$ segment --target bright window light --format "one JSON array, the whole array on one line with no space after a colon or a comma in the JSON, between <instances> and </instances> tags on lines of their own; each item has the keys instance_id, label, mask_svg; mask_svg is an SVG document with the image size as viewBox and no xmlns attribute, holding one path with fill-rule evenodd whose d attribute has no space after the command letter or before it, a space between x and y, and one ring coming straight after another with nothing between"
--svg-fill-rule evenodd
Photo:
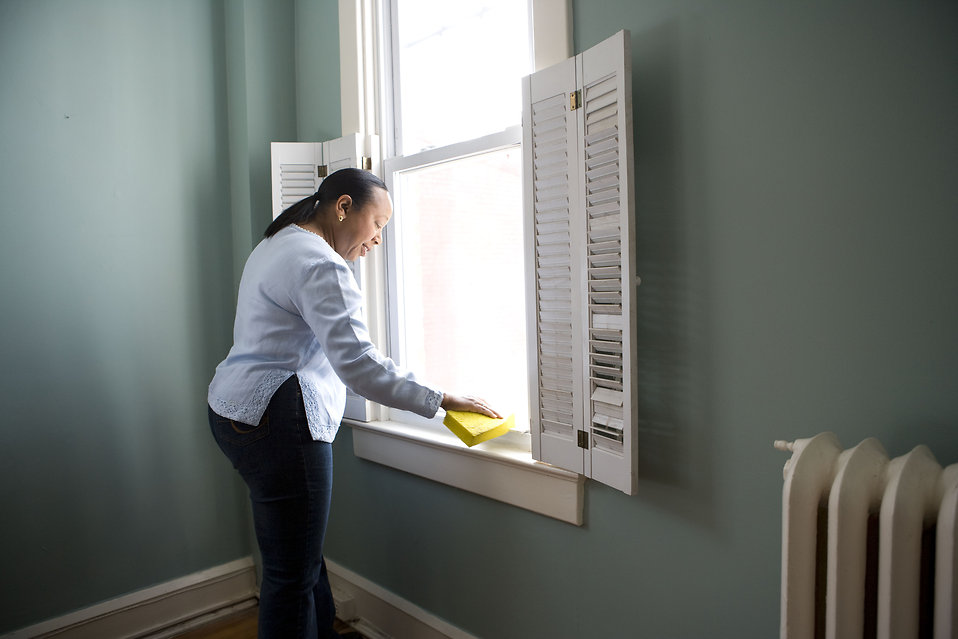
<instances>
[{"instance_id":1,"label":"bright window light","mask_svg":"<svg viewBox=\"0 0 958 639\"><path fill-rule=\"evenodd\" d=\"M395 173L397 202L401 203L401 301L404 329L404 362L431 381L452 392L479 393L501 412L516 414L516 429L528 430L528 406L520 148L515 146Z\"/></svg>"},{"instance_id":2,"label":"bright window light","mask_svg":"<svg viewBox=\"0 0 958 639\"><path fill-rule=\"evenodd\" d=\"M519 124L521 117L520 79L532 71L528 3L521 0L397 0L396 28L398 64L400 152L404 155L494 133Z\"/></svg>"}]
</instances>

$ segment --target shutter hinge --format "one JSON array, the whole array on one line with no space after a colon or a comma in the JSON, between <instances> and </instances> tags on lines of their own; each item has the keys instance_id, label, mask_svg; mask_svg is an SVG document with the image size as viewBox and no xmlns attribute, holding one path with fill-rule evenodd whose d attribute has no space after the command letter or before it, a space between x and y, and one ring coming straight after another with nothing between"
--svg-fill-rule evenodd
<instances>
[{"instance_id":1,"label":"shutter hinge","mask_svg":"<svg viewBox=\"0 0 958 639\"><path fill-rule=\"evenodd\" d=\"M317 165L317 178L323 178L327 177L328 173L328 165Z\"/></svg>"},{"instance_id":2,"label":"shutter hinge","mask_svg":"<svg viewBox=\"0 0 958 639\"><path fill-rule=\"evenodd\" d=\"M577 431L577 440L578 447L585 449L589 449L589 441L588 432L585 430Z\"/></svg>"},{"instance_id":3,"label":"shutter hinge","mask_svg":"<svg viewBox=\"0 0 958 639\"><path fill-rule=\"evenodd\" d=\"M361 168L367 171L372 171L372 158L367 156L361 156L360 168Z\"/></svg>"},{"instance_id":4,"label":"shutter hinge","mask_svg":"<svg viewBox=\"0 0 958 639\"><path fill-rule=\"evenodd\" d=\"M576 110L582 106L581 99L581 90L577 90L570 93L570 110Z\"/></svg>"}]
</instances>

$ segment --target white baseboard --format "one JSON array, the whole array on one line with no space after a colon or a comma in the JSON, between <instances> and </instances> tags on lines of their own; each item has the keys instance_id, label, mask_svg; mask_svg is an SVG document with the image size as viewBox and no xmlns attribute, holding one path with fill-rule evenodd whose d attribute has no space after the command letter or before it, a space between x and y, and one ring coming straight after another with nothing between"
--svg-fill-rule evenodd
<instances>
[{"instance_id":1,"label":"white baseboard","mask_svg":"<svg viewBox=\"0 0 958 639\"><path fill-rule=\"evenodd\" d=\"M477 639L476 637L456 627L427 611L361 576L326 558L327 570L335 601L338 616L371 639L400 639L412 637L419 639Z\"/></svg>"},{"instance_id":2,"label":"white baseboard","mask_svg":"<svg viewBox=\"0 0 958 639\"><path fill-rule=\"evenodd\" d=\"M42 638L73 639L163 639L225 615L256 605L256 580L254 563L250 556L116 598L69 614L42 622L4 635L1 639L29 639Z\"/></svg>"}]
</instances>

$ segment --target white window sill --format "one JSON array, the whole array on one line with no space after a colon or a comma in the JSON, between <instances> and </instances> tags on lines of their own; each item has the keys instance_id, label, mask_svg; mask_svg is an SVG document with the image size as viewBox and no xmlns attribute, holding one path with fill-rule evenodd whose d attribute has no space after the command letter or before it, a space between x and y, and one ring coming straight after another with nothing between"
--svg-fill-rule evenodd
<instances>
[{"instance_id":1,"label":"white window sill","mask_svg":"<svg viewBox=\"0 0 958 639\"><path fill-rule=\"evenodd\" d=\"M583 525L583 479L581 475L533 460L528 448L528 435L511 433L471 448L466 446L452 434L420 426L388 421L364 422L343 421L353 429L354 453L359 457L577 525Z\"/></svg>"}]
</instances>

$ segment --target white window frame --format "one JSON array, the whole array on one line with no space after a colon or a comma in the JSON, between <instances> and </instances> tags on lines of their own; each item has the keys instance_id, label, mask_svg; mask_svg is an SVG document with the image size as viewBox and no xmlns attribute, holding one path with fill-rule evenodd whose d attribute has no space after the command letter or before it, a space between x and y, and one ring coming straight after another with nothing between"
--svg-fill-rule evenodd
<instances>
[{"instance_id":1,"label":"white window frame","mask_svg":"<svg viewBox=\"0 0 958 639\"><path fill-rule=\"evenodd\" d=\"M354 452L357 456L577 525L583 524L584 476L533 460L529 434L513 432L474 448L467 448L452 434L433 427L390 421L372 408L369 422L343 421L352 428ZM390 84L380 82L387 58L379 43L383 41L382 7L390 0L339 0L341 103L343 133L377 134L382 145L380 157L392 158L395 144L385 132L392 117L389 96L382 96L379 87ZM572 57L571 0L530 0L533 18L531 25L535 71ZM395 287L396 282L388 282L383 250L367 258L367 315L373 340L385 347L389 334L385 299L388 286ZM449 159L439 150L432 150L397 160L389 169L402 168L405 162L419 163ZM494 146L517 144L522 137L519 126L481 140ZM466 143L450 147L457 157L469 154L477 149ZM381 167L373 167L374 172L385 175Z\"/></svg>"}]
</instances>

